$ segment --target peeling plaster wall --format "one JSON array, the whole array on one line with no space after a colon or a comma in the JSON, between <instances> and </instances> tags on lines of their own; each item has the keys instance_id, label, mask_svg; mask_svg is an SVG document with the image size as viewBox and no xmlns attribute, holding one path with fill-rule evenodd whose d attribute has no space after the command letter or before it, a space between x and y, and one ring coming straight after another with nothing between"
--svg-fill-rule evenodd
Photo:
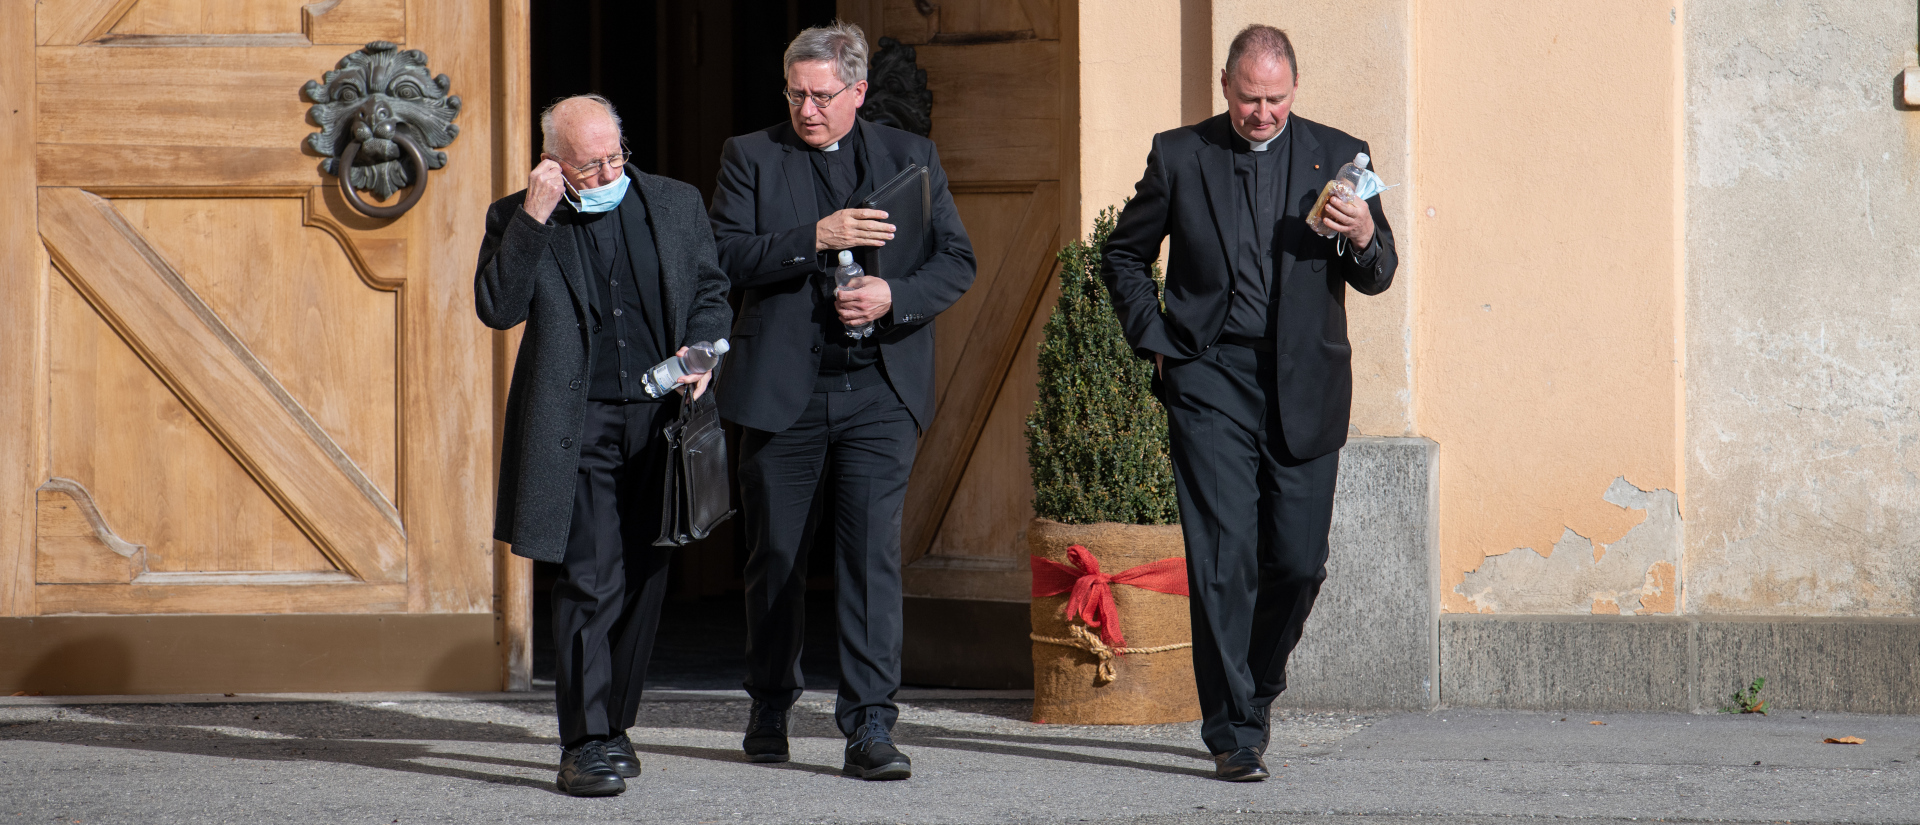
<instances>
[{"instance_id":1,"label":"peeling plaster wall","mask_svg":"<svg viewBox=\"0 0 1920 825\"><path fill-rule=\"evenodd\" d=\"M1568 528L1544 555L1529 547L1487 557L1477 570L1466 573L1462 584L1454 588L1476 611L1528 614L1578 613L1632 615L1675 612L1678 593L1677 570L1681 560L1683 532L1677 497L1671 490L1645 491L1620 478L1616 478L1602 496L1606 502L1639 514L1640 521L1615 542L1600 545Z\"/></svg>"},{"instance_id":2,"label":"peeling plaster wall","mask_svg":"<svg viewBox=\"0 0 1920 825\"><path fill-rule=\"evenodd\" d=\"M1916 63L1916 4L1911 0L1848 0L1844 2L1693 0L1686 12L1687 240L1687 605L1689 612L1791 615L1909 615L1920 612L1920 416L1920 287L1913 282L1920 260L1920 113L1897 108L1898 74Z\"/></svg>"},{"instance_id":3,"label":"peeling plaster wall","mask_svg":"<svg viewBox=\"0 0 1920 825\"><path fill-rule=\"evenodd\" d=\"M1639 490L1667 491L1685 508L1678 443L1679 233L1678 121L1681 12L1673 2L1544 0L1535 3L1418 3L1413 13L1414 139L1413 229L1421 272L1415 315L1414 414L1418 432L1439 442L1441 590L1448 611L1591 612L1596 591L1611 588L1622 611L1643 608L1648 597L1627 595L1662 553L1639 547L1644 505L1620 506L1606 496L1616 478ZM1634 562L1615 572L1604 556L1596 566L1588 543L1618 548Z\"/></svg>"}]
</instances>

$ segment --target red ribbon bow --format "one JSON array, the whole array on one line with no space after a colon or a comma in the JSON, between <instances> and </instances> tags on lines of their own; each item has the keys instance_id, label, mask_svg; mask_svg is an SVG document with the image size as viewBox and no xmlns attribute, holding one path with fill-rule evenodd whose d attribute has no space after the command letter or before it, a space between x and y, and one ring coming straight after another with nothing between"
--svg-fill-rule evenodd
<instances>
[{"instance_id":1,"label":"red ribbon bow","mask_svg":"<svg viewBox=\"0 0 1920 825\"><path fill-rule=\"evenodd\" d=\"M1083 545L1072 545L1068 551L1069 565L1034 556L1030 557L1032 576L1032 597L1054 596L1072 590L1064 612L1069 622L1078 616L1086 625L1099 629L1102 642L1114 648L1125 647L1125 638L1119 627L1119 616L1110 584L1124 584L1164 593L1182 596L1189 595L1184 559L1170 558L1148 563L1111 575L1101 573L1098 561Z\"/></svg>"}]
</instances>

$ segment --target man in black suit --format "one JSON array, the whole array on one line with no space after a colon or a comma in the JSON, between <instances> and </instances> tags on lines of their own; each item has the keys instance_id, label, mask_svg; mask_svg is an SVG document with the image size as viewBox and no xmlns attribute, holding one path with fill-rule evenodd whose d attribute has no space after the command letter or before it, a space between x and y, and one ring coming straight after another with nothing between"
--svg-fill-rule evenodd
<instances>
[{"instance_id":1,"label":"man in black suit","mask_svg":"<svg viewBox=\"0 0 1920 825\"><path fill-rule=\"evenodd\" d=\"M1324 579L1338 452L1347 436L1352 381L1344 302L1348 285L1369 296L1387 290L1398 262L1379 198L1328 201L1325 221L1338 235L1319 237L1304 222L1324 184L1367 145L1343 132L1289 114L1297 85L1294 52L1283 31L1255 24L1233 39L1221 80L1229 112L1196 124L1156 135L1143 177L1105 246L1103 275L1127 339L1142 357L1152 357L1169 420L1172 457L1188 564L1195 672L1203 719L1202 738L1216 758L1216 776L1233 781L1264 780L1269 705L1285 687L1285 666ZM1164 308L1149 268L1170 235Z\"/></svg>"},{"instance_id":2,"label":"man in black suit","mask_svg":"<svg viewBox=\"0 0 1920 825\"><path fill-rule=\"evenodd\" d=\"M558 788L576 796L618 795L641 768L626 731L635 721L668 578L669 549L651 546L659 533L665 451L660 429L679 411L680 394L654 399L642 388L642 373L671 354L684 354L687 343L724 338L732 318L699 192L688 185L627 167L617 114L605 98L589 95L559 101L540 116L545 149L524 190L497 201L489 210L474 291L479 319L497 330L527 323L510 387L503 437L495 532L516 554L561 565L552 596L557 661L556 700L563 751ZM707 386L704 375L683 377L697 399Z\"/></svg>"},{"instance_id":3,"label":"man in black suit","mask_svg":"<svg viewBox=\"0 0 1920 825\"><path fill-rule=\"evenodd\" d=\"M823 509L834 528L840 672L836 719L847 739L844 772L870 780L908 778L911 763L891 742L903 634L900 541L903 502L918 438L934 414L934 318L962 296L975 275L974 257L931 140L856 118L866 90L867 45L858 26L837 23L804 31L789 45L784 58L790 121L727 141L710 212L721 263L742 300L728 361L717 389L722 417L745 428L739 458L743 528L747 542L748 691L754 700L742 749L755 762L786 762L788 710L801 694L805 575L814 499L829 473L834 496ZM852 207L911 163L929 168L933 190L932 257L914 273L863 277L836 294L829 271L839 250L883 245L894 236L885 212ZM851 338L847 329L874 324L872 337Z\"/></svg>"}]
</instances>

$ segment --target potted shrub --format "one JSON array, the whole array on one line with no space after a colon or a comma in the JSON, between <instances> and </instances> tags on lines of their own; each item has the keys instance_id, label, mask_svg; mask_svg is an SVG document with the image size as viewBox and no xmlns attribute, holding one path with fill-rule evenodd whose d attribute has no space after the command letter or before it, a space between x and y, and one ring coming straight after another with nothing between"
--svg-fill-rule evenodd
<instances>
[{"instance_id":1,"label":"potted shrub","mask_svg":"<svg viewBox=\"0 0 1920 825\"><path fill-rule=\"evenodd\" d=\"M1136 356L1125 341L1100 276L1100 251L1116 220L1116 209L1102 211L1088 240L1076 240L1059 253L1062 291L1039 348L1039 398L1027 424L1036 516L1027 533L1035 580L1031 612L1035 682L1034 721L1069 724L1141 724L1190 721L1200 717L1193 677L1183 542L1169 456L1166 413L1151 391L1152 365Z\"/></svg>"}]
</instances>

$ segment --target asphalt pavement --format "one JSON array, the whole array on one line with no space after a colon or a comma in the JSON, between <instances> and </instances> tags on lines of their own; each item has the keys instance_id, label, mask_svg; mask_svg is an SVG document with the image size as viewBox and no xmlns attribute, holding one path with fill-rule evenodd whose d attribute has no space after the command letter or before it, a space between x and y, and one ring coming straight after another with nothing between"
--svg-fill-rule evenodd
<instances>
[{"instance_id":1,"label":"asphalt pavement","mask_svg":"<svg viewBox=\"0 0 1920 825\"><path fill-rule=\"evenodd\" d=\"M1466 711L1396 714L1277 712L1268 782L1238 785L1215 781L1195 723L1136 727L1077 727L1031 724L1029 702L1016 693L906 691L896 738L915 763L912 780L874 784L839 776L842 742L831 723L831 695L811 692L795 710L794 761L784 765L749 765L737 749L748 705L739 691L655 691L632 734L645 766L626 794L610 799L569 799L551 788L558 751L550 697L533 694L374 694L226 697L0 698L0 823L491 823L650 822L673 823L1478 823L1699 821L1833 823L1920 823L1920 719L1775 711L1771 716ZM1858 737L1864 744L1826 744L1839 737Z\"/></svg>"}]
</instances>

